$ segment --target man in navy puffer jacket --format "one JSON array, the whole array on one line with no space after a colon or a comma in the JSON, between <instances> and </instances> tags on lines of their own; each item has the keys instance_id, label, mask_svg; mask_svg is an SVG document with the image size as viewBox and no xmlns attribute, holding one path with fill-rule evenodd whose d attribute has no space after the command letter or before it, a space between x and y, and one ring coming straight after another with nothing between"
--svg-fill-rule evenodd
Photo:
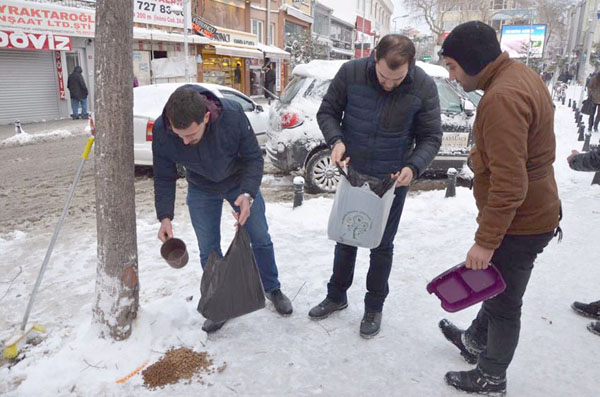
<instances>
[{"instance_id":1,"label":"man in navy puffer jacket","mask_svg":"<svg viewBox=\"0 0 600 397\"><path fill-rule=\"evenodd\" d=\"M152 144L156 213L161 224L157 238L164 242L173 236L172 223L174 208L178 163L185 167L188 186L187 202L192 222L198 241L201 263L204 268L211 252L215 251L222 257L220 242L220 227L223 199L227 200L233 208L237 223L244 226L250 237L254 254L267 298L272 301L277 311L284 316L292 313L292 303L281 291L271 238L265 216L265 203L259 190L263 171L263 156L253 130L241 106L235 101L217 98L210 91L195 85L183 85L170 96L161 116L154 123ZM206 320L202 328L209 333L220 329L224 323Z\"/></svg>"},{"instance_id":2,"label":"man in navy puffer jacket","mask_svg":"<svg viewBox=\"0 0 600 397\"><path fill-rule=\"evenodd\" d=\"M371 57L349 61L343 65L331 83L317 114L317 120L327 143L332 148L331 161L341 166L351 160L352 167L360 173L383 178L391 174L396 180L395 196L382 240L379 246L371 251L365 301L365 312L360 325L360 335L366 338L372 337L379 332L384 301L389 291L388 280L392 265L393 245L409 184L413 179L423 173L438 152L442 137L439 100L436 85L432 78L414 64L415 48L410 39L401 35L388 35L382 38ZM339 243L335 247L333 273L328 284L328 291L326 299L309 311L311 319L321 319L336 311L347 307L346 291L352 284L357 248Z\"/></svg>"}]
</instances>

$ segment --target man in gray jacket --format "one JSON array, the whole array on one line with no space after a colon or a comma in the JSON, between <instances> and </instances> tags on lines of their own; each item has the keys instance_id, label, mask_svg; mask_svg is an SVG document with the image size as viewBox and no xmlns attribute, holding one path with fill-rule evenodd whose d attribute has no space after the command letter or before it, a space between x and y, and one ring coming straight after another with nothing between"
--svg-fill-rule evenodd
<instances>
[{"instance_id":1,"label":"man in gray jacket","mask_svg":"<svg viewBox=\"0 0 600 397\"><path fill-rule=\"evenodd\" d=\"M380 178L391 177L396 178L395 196L380 245L371 251L369 271L367 277L367 292L364 300L365 310L360 326L360 335L366 338L374 337L380 329L384 301L389 292L388 279L391 271L393 255L393 241L397 231L409 183L424 172L439 150L442 137L439 98L435 81L414 63L415 49L413 43L405 36L393 34L383 37L370 57L350 61L344 64L330 84L317 115L318 122L327 144L332 148L331 161L338 165L349 164L360 173ZM316 320L326 318L332 313L347 307L346 291L352 285L357 248L337 242L335 249L333 269L326 298L309 312L309 317Z\"/></svg>"}]
</instances>

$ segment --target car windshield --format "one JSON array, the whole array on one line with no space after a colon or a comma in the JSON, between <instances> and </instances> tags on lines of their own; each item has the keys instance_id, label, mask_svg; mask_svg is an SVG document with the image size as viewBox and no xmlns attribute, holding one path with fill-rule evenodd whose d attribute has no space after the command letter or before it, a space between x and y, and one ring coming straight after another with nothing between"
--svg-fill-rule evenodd
<instances>
[{"instance_id":1,"label":"car windshield","mask_svg":"<svg viewBox=\"0 0 600 397\"><path fill-rule=\"evenodd\" d=\"M476 106L478 105L480 100L481 100L482 95L476 91L471 91L473 92L466 92L466 94L469 100Z\"/></svg>"},{"instance_id":2,"label":"car windshield","mask_svg":"<svg viewBox=\"0 0 600 397\"><path fill-rule=\"evenodd\" d=\"M460 98L445 79L435 78L435 82L437 87L439 96L441 111L444 113L460 113L462 110L461 102Z\"/></svg>"},{"instance_id":3,"label":"car windshield","mask_svg":"<svg viewBox=\"0 0 600 397\"><path fill-rule=\"evenodd\" d=\"M330 85L331 80L320 80L316 79L312 81L312 82L303 95L308 98L312 98L321 101L326 93Z\"/></svg>"},{"instance_id":4,"label":"car windshield","mask_svg":"<svg viewBox=\"0 0 600 397\"><path fill-rule=\"evenodd\" d=\"M306 79L306 77L299 76L295 76L285 88L283 92L281 93L280 98L280 103L290 103L296 96L303 85Z\"/></svg>"}]
</instances>

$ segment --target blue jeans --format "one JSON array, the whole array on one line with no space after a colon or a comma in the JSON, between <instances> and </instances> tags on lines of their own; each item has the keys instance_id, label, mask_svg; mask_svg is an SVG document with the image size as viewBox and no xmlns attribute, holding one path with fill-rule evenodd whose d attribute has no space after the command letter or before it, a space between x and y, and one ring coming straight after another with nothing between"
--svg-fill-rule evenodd
<instances>
[{"instance_id":1,"label":"blue jeans","mask_svg":"<svg viewBox=\"0 0 600 397\"><path fill-rule=\"evenodd\" d=\"M234 210L239 212L239 208L233 204L241 193L239 185L227 192L222 194L204 191L195 185L188 183L187 203L192 223L197 237L200 254L201 266L205 267L210 253L214 251L222 258L220 228L223 203L223 199L227 200ZM253 251L257 264L265 292L271 292L280 288L272 241L268 231L268 227L265 215L265 203L260 191L256 197L251 208L249 216L244 226L250 237Z\"/></svg>"},{"instance_id":2,"label":"blue jeans","mask_svg":"<svg viewBox=\"0 0 600 397\"><path fill-rule=\"evenodd\" d=\"M367 276L367 292L364 300L366 312L381 312L386 298L389 292L388 280L391 271L393 255L393 242L399 223L408 188L403 187L395 189L395 195L380 246L371 249L369 270ZM333 273L328 284L328 291L327 298L335 302L340 303L347 301L346 291L352 285L357 251L357 247L337 243L335 248Z\"/></svg>"},{"instance_id":3,"label":"blue jeans","mask_svg":"<svg viewBox=\"0 0 600 397\"><path fill-rule=\"evenodd\" d=\"M72 110L73 117L78 117L78 111L79 105L81 102L81 110L82 108L81 116L86 116L87 114L87 99L79 99L71 98L71 102Z\"/></svg>"}]
</instances>

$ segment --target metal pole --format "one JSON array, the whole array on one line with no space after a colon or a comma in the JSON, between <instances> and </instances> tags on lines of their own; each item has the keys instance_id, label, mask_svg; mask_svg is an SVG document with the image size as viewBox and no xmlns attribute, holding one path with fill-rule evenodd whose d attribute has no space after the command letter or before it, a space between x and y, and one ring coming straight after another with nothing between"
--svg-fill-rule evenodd
<instances>
[{"instance_id":1,"label":"metal pole","mask_svg":"<svg viewBox=\"0 0 600 397\"><path fill-rule=\"evenodd\" d=\"M61 228L68 211L77 184L79 180L86 161L94 141L94 137L90 137L83 152L81 160L67 199L58 223L51 240L50 244L48 248L41 268L29 301L21 326L21 330L24 331L38 290L45 271L46 269L56 241Z\"/></svg>"},{"instance_id":2,"label":"metal pole","mask_svg":"<svg viewBox=\"0 0 600 397\"><path fill-rule=\"evenodd\" d=\"M267 5L266 10L267 8L266 15L266 32L264 42L264 44L269 45L271 45L270 44L268 40L270 29L270 4L271 0L266 0Z\"/></svg>"},{"instance_id":3,"label":"metal pole","mask_svg":"<svg viewBox=\"0 0 600 397\"><path fill-rule=\"evenodd\" d=\"M364 57L364 49L365 29L366 9L366 0L363 0L363 17L362 24L361 47L361 53L360 58Z\"/></svg>"},{"instance_id":4,"label":"metal pole","mask_svg":"<svg viewBox=\"0 0 600 397\"><path fill-rule=\"evenodd\" d=\"M597 0L595 0L593 3L591 12L593 20L591 22L590 31L588 31L588 40L586 44L585 59L582 66L583 70L582 81L583 81L580 93L579 102L577 102L581 105L583 101L584 92L586 87L585 86L585 81L587 73L587 65L590 64L590 56L597 22L598 18L596 14L597 12Z\"/></svg>"},{"instance_id":5,"label":"metal pole","mask_svg":"<svg viewBox=\"0 0 600 397\"><path fill-rule=\"evenodd\" d=\"M188 10L187 6L190 0L184 0L183 3L184 30L184 45L185 77L185 82L190 82L190 75L188 63L189 50L188 45Z\"/></svg>"},{"instance_id":6,"label":"metal pole","mask_svg":"<svg viewBox=\"0 0 600 397\"><path fill-rule=\"evenodd\" d=\"M528 49L526 61L526 66L530 65L529 64L529 61L531 49L531 40L532 20L532 9L529 9L529 30Z\"/></svg>"}]
</instances>

